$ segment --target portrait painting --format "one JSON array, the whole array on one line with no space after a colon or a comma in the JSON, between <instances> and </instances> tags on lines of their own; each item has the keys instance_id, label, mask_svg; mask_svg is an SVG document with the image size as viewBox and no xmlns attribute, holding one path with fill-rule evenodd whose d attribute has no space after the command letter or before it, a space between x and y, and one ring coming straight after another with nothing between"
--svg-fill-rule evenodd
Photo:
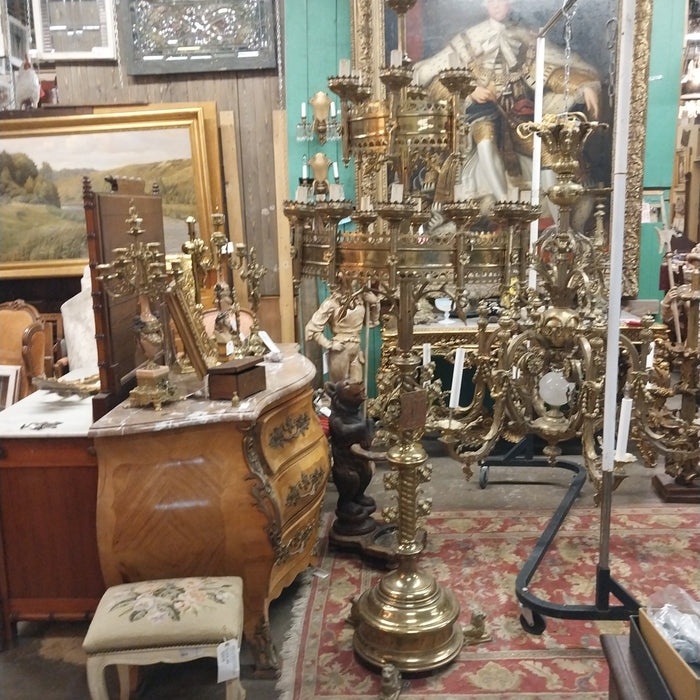
<instances>
[{"instance_id":1,"label":"portrait painting","mask_svg":"<svg viewBox=\"0 0 700 700\"><path fill-rule=\"evenodd\" d=\"M534 85L534 61L531 47L535 36L547 26L543 114L581 109L588 121L597 121L610 127L596 130L587 140L577 179L589 189L583 213L575 212L576 227L590 230L595 220L584 212L600 205L610 214L616 95L626 92L616 85L621 42L618 20L621 10L617 0L592 0L566 3L571 22L563 20L561 0L418 0L406 15L406 59L417 68L414 82L424 81L433 98L435 62L446 68L469 64L473 53L465 49L475 40L481 60L469 67L480 69L480 87L491 88L491 95L482 93L469 114L465 114L469 128L469 168L486 164L469 184L476 196L496 198L505 192L508 198L529 199L528 170L533 161L519 151L523 146L512 137L512 121L532 120L532 90L522 90L524 84ZM634 11L631 52L629 108L626 104L624 125L629 143L624 194L624 239L623 296L634 298L637 294L640 250L639 222L643 187L644 149L636 146L645 142L652 11L652 0L636 0ZM355 27L353 34L353 55L363 69L375 74L391 62L391 51L399 47L396 14L386 7L379 8L375 0L353 0ZM546 191L553 176L543 157L541 192ZM385 40L380 52L375 50L367 37L376 29ZM495 63L485 59L496 56L500 73L493 82L487 78ZM481 142L481 154L476 153L477 140Z\"/></svg>"},{"instance_id":2,"label":"portrait painting","mask_svg":"<svg viewBox=\"0 0 700 700\"><path fill-rule=\"evenodd\" d=\"M466 196L482 199L489 194L496 201L519 199L532 188L532 140L524 140L516 134L517 124L534 119L536 39L538 34L562 5L556 0L473 0L419 0L406 17L406 52L414 70L414 82L424 86L435 101L449 96L437 78L440 71L451 68L468 68L474 77L475 88L465 101L464 117L468 128L467 154L464 179ZM558 114L568 111L582 112L588 120L612 124L611 82L614 71L615 30L612 20L617 8L610 0L593 0L577 5L553 23L546 34L543 91L543 114ZM594 131L587 141L578 174L580 181L589 187L604 188L611 184L612 129ZM396 18L387 12L385 52L390 52L397 44ZM554 175L543 162L543 187L554 184Z\"/></svg>"}]
</instances>

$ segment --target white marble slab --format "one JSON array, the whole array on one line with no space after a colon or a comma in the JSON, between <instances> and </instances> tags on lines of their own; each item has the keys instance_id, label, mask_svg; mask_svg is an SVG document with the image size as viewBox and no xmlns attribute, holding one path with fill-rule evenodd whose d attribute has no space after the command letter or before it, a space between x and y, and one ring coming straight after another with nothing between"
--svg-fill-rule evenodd
<instances>
[{"instance_id":1,"label":"white marble slab","mask_svg":"<svg viewBox=\"0 0 700 700\"><path fill-rule=\"evenodd\" d=\"M224 422L253 423L265 409L282 398L310 384L315 375L315 365L300 353L285 357L281 362L264 362L267 389L243 400L236 406L232 406L230 401L214 401L202 398L190 398L164 405L159 412L150 407L131 407L128 399L93 424L89 432L90 437L99 438L150 432L156 432L185 427Z\"/></svg>"},{"instance_id":2,"label":"white marble slab","mask_svg":"<svg viewBox=\"0 0 700 700\"><path fill-rule=\"evenodd\" d=\"M92 422L92 397L81 398L77 396L62 397L55 393L43 390L38 390L0 412L0 438L57 438L86 437Z\"/></svg>"}]
</instances>

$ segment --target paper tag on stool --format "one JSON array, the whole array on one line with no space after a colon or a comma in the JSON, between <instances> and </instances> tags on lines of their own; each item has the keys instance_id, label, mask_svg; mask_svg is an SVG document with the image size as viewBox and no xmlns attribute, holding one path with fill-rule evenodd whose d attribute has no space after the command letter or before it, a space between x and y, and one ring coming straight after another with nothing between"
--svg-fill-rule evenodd
<instances>
[{"instance_id":1,"label":"paper tag on stool","mask_svg":"<svg viewBox=\"0 0 700 700\"><path fill-rule=\"evenodd\" d=\"M229 680L238 678L240 674L240 668L239 647L236 639L232 639L219 644L217 648L217 661L218 669L217 682L221 683Z\"/></svg>"}]
</instances>

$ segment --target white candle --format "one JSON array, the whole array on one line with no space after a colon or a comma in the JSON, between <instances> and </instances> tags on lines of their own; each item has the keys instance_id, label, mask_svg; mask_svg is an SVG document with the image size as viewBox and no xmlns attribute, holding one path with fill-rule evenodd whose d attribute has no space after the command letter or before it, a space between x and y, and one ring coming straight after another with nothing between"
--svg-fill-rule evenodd
<instances>
[{"instance_id":1,"label":"white candle","mask_svg":"<svg viewBox=\"0 0 700 700\"><path fill-rule=\"evenodd\" d=\"M335 118L336 116L336 107L335 102L331 102L330 105L330 114L331 118Z\"/></svg>"},{"instance_id":2,"label":"white candle","mask_svg":"<svg viewBox=\"0 0 700 700\"><path fill-rule=\"evenodd\" d=\"M646 358L646 369L652 369L654 364L655 343L653 341L650 345L650 348Z\"/></svg>"},{"instance_id":3,"label":"white candle","mask_svg":"<svg viewBox=\"0 0 700 700\"><path fill-rule=\"evenodd\" d=\"M423 366L428 366L431 360L431 343L423 343L422 348L422 362Z\"/></svg>"},{"instance_id":4,"label":"white candle","mask_svg":"<svg viewBox=\"0 0 700 700\"><path fill-rule=\"evenodd\" d=\"M307 114L306 107L306 102L302 102L301 105L301 117L302 119L306 119Z\"/></svg>"},{"instance_id":5,"label":"white candle","mask_svg":"<svg viewBox=\"0 0 700 700\"><path fill-rule=\"evenodd\" d=\"M624 397L621 402L617 440L617 443L614 457L616 461L623 461L627 452L627 447L633 401L631 397Z\"/></svg>"},{"instance_id":6,"label":"white candle","mask_svg":"<svg viewBox=\"0 0 700 700\"><path fill-rule=\"evenodd\" d=\"M464 348L460 347L455 351L454 366L449 403L449 408L452 409L459 407L459 402L461 387L465 354Z\"/></svg>"},{"instance_id":7,"label":"white candle","mask_svg":"<svg viewBox=\"0 0 700 700\"><path fill-rule=\"evenodd\" d=\"M343 76L349 76L351 72L351 63L349 59L340 59L339 64L339 68L338 75L342 77Z\"/></svg>"},{"instance_id":8,"label":"white candle","mask_svg":"<svg viewBox=\"0 0 700 700\"><path fill-rule=\"evenodd\" d=\"M403 200L403 184L393 183L391 186L390 202L395 203L401 203Z\"/></svg>"},{"instance_id":9,"label":"white candle","mask_svg":"<svg viewBox=\"0 0 700 700\"><path fill-rule=\"evenodd\" d=\"M333 175L334 179L337 180L339 179L339 175L338 166L337 162L334 161L332 165Z\"/></svg>"},{"instance_id":10,"label":"white candle","mask_svg":"<svg viewBox=\"0 0 700 700\"><path fill-rule=\"evenodd\" d=\"M604 418L602 456L602 467L604 471L612 471L614 467L615 413L618 391L617 381L620 326L620 301L622 294L625 207L626 203L630 111L623 106L631 104L632 73L634 44L635 0L621 0L618 16L618 51L616 63L618 74L615 81L616 91L613 180L609 245L608 328L606 344L605 391L603 409Z\"/></svg>"},{"instance_id":11,"label":"white candle","mask_svg":"<svg viewBox=\"0 0 700 700\"><path fill-rule=\"evenodd\" d=\"M302 167L302 177L304 180L308 179L308 166L306 160L307 159L304 159Z\"/></svg>"},{"instance_id":12,"label":"white candle","mask_svg":"<svg viewBox=\"0 0 700 700\"><path fill-rule=\"evenodd\" d=\"M361 203L360 207L361 211L369 211L371 207L370 202L370 198L367 196L362 196L361 199Z\"/></svg>"},{"instance_id":13,"label":"white candle","mask_svg":"<svg viewBox=\"0 0 700 700\"><path fill-rule=\"evenodd\" d=\"M402 63L401 56L401 51L397 49L391 51L390 56L390 63L391 67L400 67Z\"/></svg>"}]
</instances>

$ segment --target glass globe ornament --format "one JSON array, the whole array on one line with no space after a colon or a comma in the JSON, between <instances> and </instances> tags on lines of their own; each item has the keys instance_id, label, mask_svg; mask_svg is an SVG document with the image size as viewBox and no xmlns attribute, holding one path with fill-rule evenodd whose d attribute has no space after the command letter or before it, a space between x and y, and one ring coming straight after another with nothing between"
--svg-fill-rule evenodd
<instances>
[{"instance_id":1,"label":"glass globe ornament","mask_svg":"<svg viewBox=\"0 0 700 700\"><path fill-rule=\"evenodd\" d=\"M545 403L554 408L558 408L568 403L570 394L575 385L567 381L560 370L553 370L543 375L540 380L538 385L539 393Z\"/></svg>"}]
</instances>

